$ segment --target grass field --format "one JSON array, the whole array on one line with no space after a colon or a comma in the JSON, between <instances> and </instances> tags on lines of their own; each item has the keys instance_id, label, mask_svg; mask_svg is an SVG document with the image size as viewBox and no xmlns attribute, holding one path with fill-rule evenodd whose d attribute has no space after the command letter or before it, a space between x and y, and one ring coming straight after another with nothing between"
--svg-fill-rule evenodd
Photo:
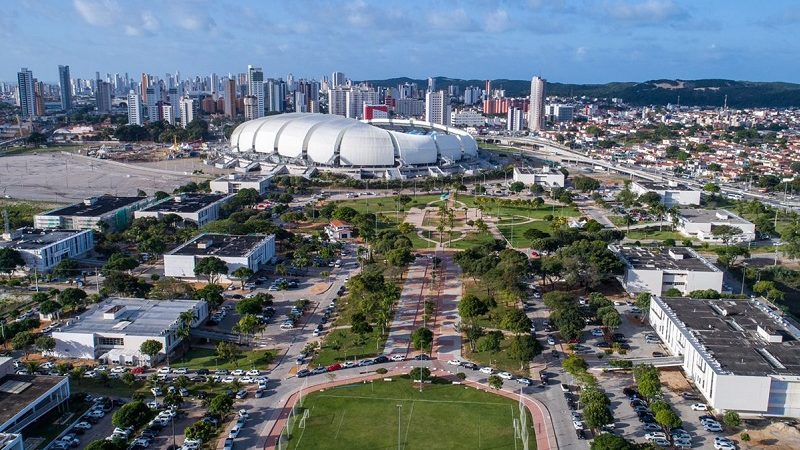
<instances>
[{"instance_id":1,"label":"grass field","mask_svg":"<svg viewBox=\"0 0 800 450\"><path fill-rule=\"evenodd\" d=\"M519 407L516 401L464 386L447 384L427 384L421 393L410 380L402 378L389 382L377 381L372 383L343 386L310 394L304 399L303 408L310 412L302 430L296 422L286 449L326 449L331 450L388 449L401 448L406 450L463 449L509 449L522 448L522 442L514 436L513 420L519 417ZM529 448L534 449L536 444L530 415L525 411L529 434Z\"/></svg>"},{"instance_id":2,"label":"grass field","mask_svg":"<svg viewBox=\"0 0 800 450\"><path fill-rule=\"evenodd\" d=\"M311 365L314 367L319 366L325 366L346 360L357 360L378 355L382 352L385 342L385 337L380 336L379 330L373 330L373 332L364 336L363 338L343 328L332 331L325 338L318 352L314 357ZM336 326L341 325L337 321Z\"/></svg>"},{"instance_id":3,"label":"grass field","mask_svg":"<svg viewBox=\"0 0 800 450\"><path fill-rule=\"evenodd\" d=\"M643 229L633 229L626 233L626 238L633 240L640 240L647 239L660 240L673 239L679 242L687 238L676 231L671 231L669 227L663 227L661 232L658 230L658 226L654 227L650 227Z\"/></svg>"},{"instance_id":4,"label":"grass field","mask_svg":"<svg viewBox=\"0 0 800 450\"><path fill-rule=\"evenodd\" d=\"M550 222L540 220L518 225L502 224L498 225L498 228L505 238L513 242L514 247L525 247L530 246L531 240L525 238L524 233L530 229L536 229L552 235L553 230ZM513 233L513 240L512 237L512 231Z\"/></svg>"},{"instance_id":5,"label":"grass field","mask_svg":"<svg viewBox=\"0 0 800 450\"><path fill-rule=\"evenodd\" d=\"M223 369L231 370L236 368L249 369L253 368L261 370L266 370L269 363L271 363L276 355L276 351L272 350L265 350L243 351L235 361L230 362L218 359L215 350L203 348L193 348L188 351L184 357L171 361L171 365L175 367L185 367L189 369L194 369L205 368L210 370Z\"/></svg>"},{"instance_id":6,"label":"grass field","mask_svg":"<svg viewBox=\"0 0 800 450\"><path fill-rule=\"evenodd\" d=\"M496 217L506 217L517 216L540 219L547 215L571 217L579 217L580 213L577 208L558 205L546 205L539 209L535 209L522 206L508 206L496 204L484 204L484 214ZM467 207L477 208L479 205L475 202L476 196L462 194L457 197L457 200L464 203Z\"/></svg>"},{"instance_id":7,"label":"grass field","mask_svg":"<svg viewBox=\"0 0 800 450\"><path fill-rule=\"evenodd\" d=\"M494 236L490 233L467 232L463 239L458 240L452 242L450 247L464 250L472 247L476 245L483 244L492 243L494 240Z\"/></svg>"},{"instance_id":8,"label":"grass field","mask_svg":"<svg viewBox=\"0 0 800 450\"><path fill-rule=\"evenodd\" d=\"M511 344L513 337L506 337L501 342L501 350L495 353L489 352L472 352L470 348L469 343L465 342L462 349L465 359L476 363L482 366L489 366L494 368L499 371L507 371L518 375L527 377L531 375L527 369L520 369L520 362L510 357L507 351Z\"/></svg>"}]
</instances>

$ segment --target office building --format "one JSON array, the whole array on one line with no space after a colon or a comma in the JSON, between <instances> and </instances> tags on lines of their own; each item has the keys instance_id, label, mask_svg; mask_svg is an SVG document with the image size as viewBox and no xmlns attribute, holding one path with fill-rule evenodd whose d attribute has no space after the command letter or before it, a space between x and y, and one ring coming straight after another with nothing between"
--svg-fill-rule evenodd
<instances>
[{"instance_id":1,"label":"office building","mask_svg":"<svg viewBox=\"0 0 800 450\"><path fill-rule=\"evenodd\" d=\"M285 112L286 83L282 80L269 79L266 83L266 97L267 95L266 103L268 112L277 113Z\"/></svg>"},{"instance_id":2,"label":"office building","mask_svg":"<svg viewBox=\"0 0 800 450\"><path fill-rule=\"evenodd\" d=\"M362 118L363 108L364 103L372 105L378 103L378 95L376 91L369 89L352 88L344 91L345 93L345 103L346 117L354 119L358 119Z\"/></svg>"},{"instance_id":3,"label":"office building","mask_svg":"<svg viewBox=\"0 0 800 450\"><path fill-rule=\"evenodd\" d=\"M227 264L228 270L224 277L241 267L246 267L256 272L270 262L275 257L275 235L231 235L203 233L164 255L164 266L165 276L195 279L202 278L195 275L195 266L198 261L204 258L213 256L222 260Z\"/></svg>"},{"instance_id":4,"label":"office building","mask_svg":"<svg viewBox=\"0 0 800 450\"><path fill-rule=\"evenodd\" d=\"M67 113L71 112L72 106L72 93L70 75L70 69L68 65L58 65L59 75L59 80L61 104L61 109Z\"/></svg>"},{"instance_id":5,"label":"office building","mask_svg":"<svg viewBox=\"0 0 800 450\"><path fill-rule=\"evenodd\" d=\"M208 304L202 300L188 300L172 299L167 301L132 298L108 298L93 306L78 317L59 327L52 335L57 344L51 355L60 358L91 359L107 364L136 365L152 365L174 350L182 341L179 331L181 314L190 311L195 315L190 327L196 327L208 317ZM140 351L141 344L149 339L161 342L163 348L156 356L154 361Z\"/></svg>"},{"instance_id":6,"label":"office building","mask_svg":"<svg viewBox=\"0 0 800 450\"><path fill-rule=\"evenodd\" d=\"M128 125L137 125L141 126L143 123L143 113L141 103L138 94L134 90L130 90L127 97L128 115Z\"/></svg>"},{"instance_id":7,"label":"office building","mask_svg":"<svg viewBox=\"0 0 800 450\"><path fill-rule=\"evenodd\" d=\"M443 91L429 92L426 93L425 106L425 120L428 122L448 126L450 125L451 112L450 109L449 98Z\"/></svg>"},{"instance_id":8,"label":"office building","mask_svg":"<svg viewBox=\"0 0 800 450\"><path fill-rule=\"evenodd\" d=\"M340 88L328 89L328 114L334 115L347 116L348 112L347 103L347 93L350 91Z\"/></svg>"},{"instance_id":9,"label":"office building","mask_svg":"<svg viewBox=\"0 0 800 450\"><path fill-rule=\"evenodd\" d=\"M53 268L63 259L72 259L84 256L94 247L94 238L92 230L63 230L23 228L18 230L5 233L0 237L0 248L10 248L18 251L24 259L26 268L30 271L48 272Z\"/></svg>"},{"instance_id":10,"label":"office building","mask_svg":"<svg viewBox=\"0 0 800 450\"><path fill-rule=\"evenodd\" d=\"M236 83L234 79L225 79L223 83L224 87L224 113L226 117L232 118L236 117L237 113L236 108Z\"/></svg>"},{"instance_id":11,"label":"office building","mask_svg":"<svg viewBox=\"0 0 800 450\"><path fill-rule=\"evenodd\" d=\"M436 80L432 77L428 77L427 82L427 92L435 92L436 90Z\"/></svg>"},{"instance_id":12,"label":"office building","mask_svg":"<svg viewBox=\"0 0 800 450\"><path fill-rule=\"evenodd\" d=\"M257 118L258 111L258 102L255 96L249 96L242 97L244 114L245 119L250 120Z\"/></svg>"},{"instance_id":13,"label":"office building","mask_svg":"<svg viewBox=\"0 0 800 450\"><path fill-rule=\"evenodd\" d=\"M331 87L335 89L336 88L343 87L346 85L346 81L345 74L341 72L333 72L331 78Z\"/></svg>"},{"instance_id":14,"label":"office building","mask_svg":"<svg viewBox=\"0 0 800 450\"><path fill-rule=\"evenodd\" d=\"M544 106L545 96L545 88L546 80L537 76L533 76L531 83L531 89L528 119L528 129L531 131L540 131L545 129L545 110Z\"/></svg>"},{"instance_id":15,"label":"office building","mask_svg":"<svg viewBox=\"0 0 800 450\"><path fill-rule=\"evenodd\" d=\"M722 292L723 280L723 272L712 263L690 248L686 247L673 247L669 248L655 247L640 247L616 245L609 245L609 249L621 260L625 267L623 276L621 281L624 288L631 293L647 292L656 295L660 295L673 288L686 295L694 291L712 289L718 292Z\"/></svg>"},{"instance_id":16,"label":"office building","mask_svg":"<svg viewBox=\"0 0 800 450\"><path fill-rule=\"evenodd\" d=\"M671 354L679 358L681 367L692 384L705 398L704 402L718 412L732 410L744 416L800 417L800 333L797 322L772 306L757 300L667 298L657 297L651 298L648 318L651 326Z\"/></svg>"},{"instance_id":17,"label":"office building","mask_svg":"<svg viewBox=\"0 0 800 450\"><path fill-rule=\"evenodd\" d=\"M245 174L234 173L222 176L210 182L210 188L213 193L234 194L243 189L254 189L261 195L265 195L269 187L270 183L272 177L267 175Z\"/></svg>"},{"instance_id":18,"label":"office building","mask_svg":"<svg viewBox=\"0 0 800 450\"><path fill-rule=\"evenodd\" d=\"M252 112L253 116L250 118L256 118L263 117L265 113L265 91L263 70L249 65L247 75L248 96L254 97L256 105Z\"/></svg>"},{"instance_id":19,"label":"office building","mask_svg":"<svg viewBox=\"0 0 800 450\"><path fill-rule=\"evenodd\" d=\"M363 106L363 112L361 116L363 120L370 120L380 118L389 118L389 107L386 105L371 105L365 103Z\"/></svg>"},{"instance_id":20,"label":"office building","mask_svg":"<svg viewBox=\"0 0 800 450\"><path fill-rule=\"evenodd\" d=\"M187 193L175 195L175 196L145 208L135 211L134 216L136 219L146 217L160 218L170 215L176 215L187 221L195 223L200 228L208 223L218 219L221 206L230 201L233 195L219 194Z\"/></svg>"},{"instance_id":21,"label":"office building","mask_svg":"<svg viewBox=\"0 0 800 450\"><path fill-rule=\"evenodd\" d=\"M34 216L34 228L47 229L84 230L91 229L98 231L108 228L113 231L118 231L127 227L132 219L135 211L153 203L155 199L144 197L118 197L107 195L87 198L83 202L64 207L57 208Z\"/></svg>"},{"instance_id":22,"label":"office building","mask_svg":"<svg viewBox=\"0 0 800 450\"><path fill-rule=\"evenodd\" d=\"M196 108L196 104L195 100L187 96L180 100L180 115L181 127L186 128L194 119Z\"/></svg>"},{"instance_id":23,"label":"office building","mask_svg":"<svg viewBox=\"0 0 800 450\"><path fill-rule=\"evenodd\" d=\"M159 109L159 105L162 101L161 94L162 94L161 85L158 83L154 83L146 89L146 99L148 118L149 122L156 122L161 120L161 115Z\"/></svg>"},{"instance_id":24,"label":"office building","mask_svg":"<svg viewBox=\"0 0 800 450\"><path fill-rule=\"evenodd\" d=\"M509 131L513 131L517 132L525 129L524 118L524 114L522 109L518 108L509 108L507 116L506 129Z\"/></svg>"},{"instance_id":25,"label":"office building","mask_svg":"<svg viewBox=\"0 0 800 450\"><path fill-rule=\"evenodd\" d=\"M540 167L514 167L513 172L513 181L517 182L521 182L527 186L534 184L546 187L564 187L565 177L561 171L548 166Z\"/></svg>"},{"instance_id":26,"label":"office building","mask_svg":"<svg viewBox=\"0 0 800 450\"><path fill-rule=\"evenodd\" d=\"M486 123L486 119L480 112L473 110L462 110L451 112L450 125L457 127L483 127Z\"/></svg>"},{"instance_id":27,"label":"office building","mask_svg":"<svg viewBox=\"0 0 800 450\"><path fill-rule=\"evenodd\" d=\"M150 86L150 78L148 74L144 73L141 74L140 91L143 105L150 105L148 95L148 91L147 91Z\"/></svg>"},{"instance_id":28,"label":"office building","mask_svg":"<svg viewBox=\"0 0 800 450\"><path fill-rule=\"evenodd\" d=\"M409 98L400 98L395 100L395 105L394 110L395 114L405 117L422 117L425 113L425 101L419 99Z\"/></svg>"},{"instance_id":29,"label":"office building","mask_svg":"<svg viewBox=\"0 0 800 450\"><path fill-rule=\"evenodd\" d=\"M97 80L97 87L95 93L95 100L96 112L104 114L110 113L112 102L112 93L111 95L112 88L110 83L101 80Z\"/></svg>"},{"instance_id":30,"label":"office building","mask_svg":"<svg viewBox=\"0 0 800 450\"><path fill-rule=\"evenodd\" d=\"M3 449L21 450L20 432L29 425L68 400L70 396L70 388L69 377L34 375L15 375L14 358L3 356L0 360L0 443Z\"/></svg>"},{"instance_id":31,"label":"office building","mask_svg":"<svg viewBox=\"0 0 800 450\"><path fill-rule=\"evenodd\" d=\"M173 115L173 124L175 119L182 117L180 104L181 100L181 96L179 88L175 87L170 87L167 91L167 97L165 100L172 106L174 114Z\"/></svg>"},{"instance_id":32,"label":"office building","mask_svg":"<svg viewBox=\"0 0 800 450\"><path fill-rule=\"evenodd\" d=\"M547 104L546 107L546 114L550 121L555 122L569 122L573 120L574 116L574 108L572 105L554 104Z\"/></svg>"},{"instance_id":33,"label":"office building","mask_svg":"<svg viewBox=\"0 0 800 450\"><path fill-rule=\"evenodd\" d=\"M665 206L669 207L677 205L683 206L694 205L699 205L701 198L701 192L692 188L685 184L671 181L667 182L668 183L638 180L632 182L630 186L631 191L638 195L644 194L648 192L655 192L660 196L660 200Z\"/></svg>"},{"instance_id":34,"label":"office building","mask_svg":"<svg viewBox=\"0 0 800 450\"><path fill-rule=\"evenodd\" d=\"M755 225L739 216L725 209L716 210L698 209L679 209L677 216L677 230L684 236L695 238L704 242L715 243L746 243L756 239ZM740 231L736 234L720 233L720 226L728 226Z\"/></svg>"},{"instance_id":35,"label":"office building","mask_svg":"<svg viewBox=\"0 0 800 450\"><path fill-rule=\"evenodd\" d=\"M20 72L18 72L18 95L19 105L22 111L21 115L22 119L32 119L36 117L35 103L36 101L34 86L35 81L32 72L26 68L22 68Z\"/></svg>"}]
</instances>

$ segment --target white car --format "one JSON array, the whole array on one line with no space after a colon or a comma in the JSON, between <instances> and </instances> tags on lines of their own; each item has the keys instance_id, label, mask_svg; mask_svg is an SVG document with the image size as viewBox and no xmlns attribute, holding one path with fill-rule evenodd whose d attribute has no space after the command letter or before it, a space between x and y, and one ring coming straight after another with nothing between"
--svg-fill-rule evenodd
<instances>
[{"instance_id":1,"label":"white car","mask_svg":"<svg viewBox=\"0 0 800 450\"><path fill-rule=\"evenodd\" d=\"M244 370L242 369L236 369L232 371L231 372L230 374L234 376L240 376L244 375Z\"/></svg>"},{"instance_id":2,"label":"white car","mask_svg":"<svg viewBox=\"0 0 800 450\"><path fill-rule=\"evenodd\" d=\"M252 377L248 376L244 376L239 379L240 382L244 384L250 384L254 382L254 380Z\"/></svg>"},{"instance_id":3,"label":"white car","mask_svg":"<svg viewBox=\"0 0 800 450\"><path fill-rule=\"evenodd\" d=\"M390 357L390 360L395 362L404 361L405 359L405 357L401 354L395 354Z\"/></svg>"},{"instance_id":4,"label":"white car","mask_svg":"<svg viewBox=\"0 0 800 450\"><path fill-rule=\"evenodd\" d=\"M667 437L666 433L662 432L649 432L645 434L645 439L649 440L658 439L666 439Z\"/></svg>"},{"instance_id":5,"label":"white car","mask_svg":"<svg viewBox=\"0 0 800 450\"><path fill-rule=\"evenodd\" d=\"M737 447L736 447L735 443L731 442L715 442L714 445L715 450L736 450Z\"/></svg>"},{"instance_id":6,"label":"white car","mask_svg":"<svg viewBox=\"0 0 800 450\"><path fill-rule=\"evenodd\" d=\"M604 332L600 329L598 328L596 328L592 330L591 333L593 336L600 337L604 336Z\"/></svg>"},{"instance_id":7,"label":"white car","mask_svg":"<svg viewBox=\"0 0 800 450\"><path fill-rule=\"evenodd\" d=\"M237 438L241 430L241 426L238 424L236 424L231 430L229 433L229 438Z\"/></svg>"},{"instance_id":8,"label":"white car","mask_svg":"<svg viewBox=\"0 0 800 450\"><path fill-rule=\"evenodd\" d=\"M243 409L240 409L238 412L238 417L247 419L248 417L249 419L249 414L247 410Z\"/></svg>"},{"instance_id":9,"label":"white car","mask_svg":"<svg viewBox=\"0 0 800 450\"><path fill-rule=\"evenodd\" d=\"M158 369L157 373L160 374L169 374L171 371L170 367L162 367Z\"/></svg>"},{"instance_id":10,"label":"white car","mask_svg":"<svg viewBox=\"0 0 800 450\"><path fill-rule=\"evenodd\" d=\"M510 380L513 379L513 375L511 373L507 372L501 372L497 375L501 378L506 380Z\"/></svg>"},{"instance_id":11,"label":"white car","mask_svg":"<svg viewBox=\"0 0 800 450\"><path fill-rule=\"evenodd\" d=\"M705 404L699 403L695 403L691 405L691 409L694 411L706 411L708 410L708 406Z\"/></svg>"},{"instance_id":12,"label":"white car","mask_svg":"<svg viewBox=\"0 0 800 450\"><path fill-rule=\"evenodd\" d=\"M480 372L486 374L492 374L494 373L494 369L490 367L486 366L479 369Z\"/></svg>"},{"instance_id":13,"label":"white car","mask_svg":"<svg viewBox=\"0 0 800 450\"><path fill-rule=\"evenodd\" d=\"M729 438L721 436L714 438L714 444L721 443L733 444L734 442Z\"/></svg>"},{"instance_id":14,"label":"white car","mask_svg":"<svg viewBox=\"0 0 800 450\"><path fill-rule=\"evenodd\" d=\"M722 426L718 423L703 423L702 425L705 430L711 432L721 432L723 431Z\"/></svg>"},{"instance_id":15,"label":"white car","mask_svg":"<svg viewBox=\"0 0 800 450\"><path fill-rule=\"evenodd\" d=\"M582 430L584 429L584 425L582 421L579 421L575 420L574 422L573 420L573 425L576 430Z\"/></svg>"},{"instance_id":16,"label":"white car","mask_svg":"<svg viewBox=\"0 0 800 450\"><path fill-rule=\"evenodd\" d=\"M662 447L666 448L670 446L669 440L665 439L652 439L651 442L656 445Z\"/></svg>"},{"instance_id":17,"label":"white car","mask_svg":"<svg viewBox=\"0 0 800 450\"><path fill-rule=\"evenodd\" d=\"M88 430L92 428L92 425L88 422L83 421L78 423L74 426L74 428L84 430Z\"/></svg>"},{"instance_id":18,"label":"white car","mask_svg":"<svg viewBox=\"0 0 800 450\"><path fill-rule=\"evenodd\" d=\"M153 395L157 397L160 396L164 395L163 394L162 390L158 387L155 387L150 390Z\"/></svg>"},{"instance_id":19,"label":"white car","mask_svg":"<svg viewBox=\"0 0 800 450\"><path fill-rule=\"evenodd\" d=\"M461 365L461 361L457 359L453 359L446 362L450 365L456 366L460 366Z\"/></svg>"},{"instance_id":20,"label":"white car","mask_svg":"<svg viewBox=\"0 0 800 450\"><path fill-rule=\"evenodd\" d=\"M255 369L253 369L246 372L246 375L256 377L260 375L260 371Z\"/></svg>"},{"instance_id":21,"label":"white car","mask_svg":"<svg viewBox=\"0 0 800 450\"><path fill-rule=\"evenodd\" d=\"M550 335L547 339L547 343L550 345L555 345L556 343L555 339L551 336Z\"/></svg>"},{"instance_id":22,"label":"white car","mask_svg":"<svg viewBox=\"0 0 800 450\"><path fill-rule=\"evenodd\" d=\"M221 380L222 383L230 384L234 382L236 379L236 378L232 376L229 376Z\"/></svg>"},{"instance_id":23,"label":"white car","mask_svg":"<svg viewBox=\"0 0 800 450\"><path fill-rule=\"evenodd\" d=\"M188 369L184 367L180 367L182 368L176 368L173 372L173 373L178 374L186 374L188 373Z\"/></svg>"},{"instance_id":24,"label":"white car","mask_svg":"<svg viewBox=\"0 0 800 450\"><path fill-rule=\"evenodd\" d=\"M112 368L110 372L113 373L120 373L118 374L125 373L128 369L125 367L121 366L117 366L113 368Z\"/></svg>"}]
</instances>

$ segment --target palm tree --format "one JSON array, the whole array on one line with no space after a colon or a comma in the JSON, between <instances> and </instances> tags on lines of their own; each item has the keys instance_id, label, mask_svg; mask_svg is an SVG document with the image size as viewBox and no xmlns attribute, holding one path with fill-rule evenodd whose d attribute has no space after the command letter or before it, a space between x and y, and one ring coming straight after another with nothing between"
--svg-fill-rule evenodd
<instances>
[{"instance_id":1,"label":"palm tree","mask_svg":"<svg viewBox=\"0 0 800 450\"><path fill-rule=\"evenodd\" d=\"M625 234L629 234L630 232L630 227L633 222L633 218L630 214L626 214L623 216L623 220L624 220L627 227L627 233Z\"/></svg>"}]
</instances>

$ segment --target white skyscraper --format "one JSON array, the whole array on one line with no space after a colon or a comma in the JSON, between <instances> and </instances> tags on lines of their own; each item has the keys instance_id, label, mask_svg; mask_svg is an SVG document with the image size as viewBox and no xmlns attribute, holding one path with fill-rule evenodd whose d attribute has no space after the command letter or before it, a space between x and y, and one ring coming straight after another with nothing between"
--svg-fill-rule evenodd
<instances>
[{"instance_id":1,"label":"white skyscraper","mask_svg":"<svg viewBox=\"0 0 800 450\"><path fill-rule=\"evenodd\" d=\"M130 90L127 97L128 111L128 125L142 125L143 121L142 114L142 108L140 99L138 94L134 90Z\"/></svg>"},{"instance_id":2,"label":"white skyscraper","mask_svg":"<svg viewBox=\"0 0 800 450\"><path fill-rule=\"evenodd\" d=\"M507 122L507 131L522 131L524 122L524 114L521 108L512 107L508 109Z\"/></svg>"},{"instance_id":3,"label":"white skyscraper","mask_svg":"<svg viewBox=\"0 0 800 450\"><path fill-rule=\"evenodd\" d=\"M265 108L265 97L264 78L263 69L255 67L249 65L247 74L248 88L248 95L256 98L256 102L255 107L252 112L256 115L252 118L258 118L264 116Z\"/></svg>"},{"instance_id":4,"label":"white skyscraper","mask_svg":"<svg viewBox=\"0 0 800 450\"><path fill-rule=\"evenodd\" d=\"M528 120L528 129L531 131L542 131L545 127L545 88L546 80L537 76L533 76L531 83L531 89L529 109Z\"/></svg>"},{"instance_id":5,"label":"white skyscraper","mask_svg":"<svg viewBox=\"0 0 800 450\"><path fill-rule=\"evenodd\" d=\"M22 110L22 118L25 119L32 118L36 116L35 104L34 79L32 72L26 68L22 68L20 72L18 72L18 98L20 106Z\"/></svg>"},{"instance_id":6,"label":"white skyscraper","mask_svg":"<svg viewBox=\"0 0 800 450\"><path fill-rule=\"evenodd\" d=\"M338 87L337 89L328 89L328 110L329 114L339 115L343 116L347 116L348 112L346 99L347 97L347 91Z\"/></svg>"},{"instance_id":7,"label":"white skyscraper","mask_svg":"<svg viewBox=\"0 0 800 450\"><path fill-rule=\"evenodd\" d=\"M333 72L331 78L331 87L336 88L344 86L346 82L345 74L341 72Z\"/></svg>"},{"instance_id":8,"label":"white skyscraper","mask_svg":"<svg viewBox=\"0 0 800 450\"><path fill-rule=\"evenodd\" d=\"M187 96L180 100L180 113L181 127L186 128L189 123L193 121L194 117L195 109L195 100Z\"/></svg>"},{"instance_id":9,"label":"white skyscraper","mask_svg":"<svg viewBox=\"0 0 800 450\"><path fill-rule=\"evenodd\" d=\"M429 122L449 126L451 118L451 110L449 102L449 98L443 91L429 92L426 93L425 108L425 120Z\"/></svg>"}]
</instances>

